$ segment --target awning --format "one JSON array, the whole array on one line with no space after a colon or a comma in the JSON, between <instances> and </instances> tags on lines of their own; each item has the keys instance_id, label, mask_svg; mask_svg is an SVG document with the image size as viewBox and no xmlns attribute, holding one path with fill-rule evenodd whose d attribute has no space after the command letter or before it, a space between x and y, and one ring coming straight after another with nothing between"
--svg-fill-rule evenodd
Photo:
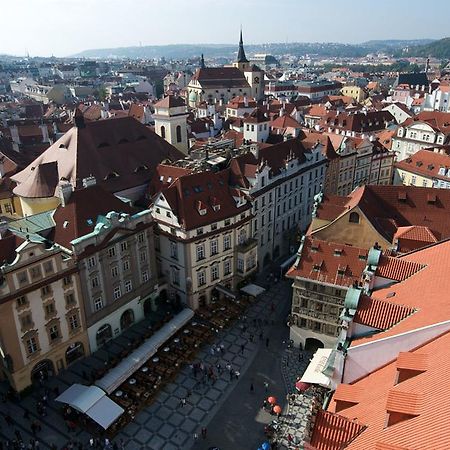
<instances>
[{"instance_id":1,"label":"awning","mask_svg":"<svg viewBox=\"0 0 450 450\"><path fill-rule=\"evenodd\" d=\"M156 332L140 346L124 359L115 367L109 371L106 375L96 382L95 384L110 394L115 390L146 362L149 358L153 356L164 343L194 316L194 312L190 308L186 308L178 314L169 322L164 325L161 329Z\"/></svg>"},{"instance_id":2,"label":"awning","mask_svg":"<svg viewBox=\"0 0 450 450\"><path fill-rule=\"evenodd\" d=\"M265 290L265 289L255 284L248 284L239 290L245 294L255 297L256 297L266 291Z\"/></svg>"},{"instance_id":3,"label":"awning","mask_svg":"<svg viewBox=\"0 0 450 450\"><path fill-rule=\"evenodd\" d=\"M111 424L117 420L117 418L121 416L124 411L122 407L121 407L105 395L85 413L106 430Z\"/></svg>"},{"instance_id":4,"label":"awning","mask_svg":"<svg viewBox=\"0 0 450 450\"><path fill-rule=\"evenodd\" d=\"M333 349L318 349L314 355L312 360L306 369L300 381L304 383L314 384L318 384L325 387L329 386L330 382L330 378L323 374L322 372L325 368L328 360Z\"/></svg>"},{"instance_id":5,"label":"awning","mask_svg":"<svg viewBox=\"0 0 450 450\"><path fill-rule=\"evenodd\" d=\"M102 427L106 429L119 417L123 414L124 409L107 397L103 390L96 386L87 386L79 384L73 384L61 394L55 400L69 405L78 411L89 416Z\"/></svg>"},{"instance_id":6,"label":"awning","mask_svg":"<svg viewBox=\"0 0 450 450\"><path fill-rule=\"evenodd\" d=\"M234 300L236 300L236 295L234 292L227 288L219 284L217 284L214 288L218 291L222 293L226 296Z\"/></svg>"}]
</instances>

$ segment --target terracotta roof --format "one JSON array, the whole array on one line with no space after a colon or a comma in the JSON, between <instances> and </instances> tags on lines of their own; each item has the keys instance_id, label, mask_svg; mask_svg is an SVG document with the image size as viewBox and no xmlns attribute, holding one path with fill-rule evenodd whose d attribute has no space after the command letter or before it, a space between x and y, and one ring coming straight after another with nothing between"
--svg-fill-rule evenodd
<instances>
[{"instance_id":1,"label":"terracotta roof","mask_svg":"<svg viewBox=\"0 0 450 450\"><path fill-rule=\"evenodd\" d=\"M283 115L283 116L276 118L273 122L272 120L271 127L274 128L279 128L284 129L289 127L290 128L301 128L302 126L294 119L291 116L287 115Z\"/></svg>"},{"instance_id":2,"label":"terracotta roof","mask_svg":"<svg viewBox=\"0 0 450 450\"><path fill-rule=\"evenodd\" d=\"M228 108L236 109L241 108L254 108L258 105L257 104L256 100L252 97L247 97L247 106L245 106L245 97L243 96L236 96L231 99L226 106Z\"/></svg>"},{"instance_id":3,"label":"terracotta roof","mask_svg":"<svg viewBox=\"0 0 450 450\"><path fill-rule=\"evenodd\" d=\"M175 180L181 176L186 175L191 173L190 169L181 167L164 164L159 164L156 168L155 174L150 184L149 191L151 197L165 188L171 185Z\"/></svg>"},{"instance_id":4,"label":"terracotta roof","mask_svg":"<svg viewBox=\"0 0 450 450\"><path fill-rule=\"evenodd\" d=\"M350 114L345 112L339 113L336 111L329 111L321 120L319 124L326 128L330 127L333 129L338 129L342 130L360 132L360 133L365 132L381 130L386 129L386 124L391 122L395 119L389 111L367 111L366 113L358 112Z\"/></svg>"},{"instance_id":5,"label":"terracotta roof","mask_svg":"<svg viewBox=\"0 0 450 450\"><path fill-rule=\"evenodd\" d=\"M367 250L352 246L326 241L306 237L298 261L288 272L287 276L294 278L299 277L340 286L351 286L356 282L358 283L367 263Z\"/></svg>"},{"instance_id":6,"label":"terracotta roof","mask_svg":"<svg viewBox=\"0 0 450 450\"><path fill-rule=\"evenodd\" d=\"M342 416L325 411L319 410L315 420L314 431L310 443L316 450L340 450L344 448L364 430L366 426Z\"/></svg>"},{"instance_id":7,"label":"terracotta roof","mask_svg":"<svg viewBox=\"0 0 450 450\"><path fill-rule=\"evenodd\" d=\"M376 270L376 276L385 278L399 282L404 280L412 276L425 267L425 265L403 259L396 257L382 255L380 258L379 263Z\"/></svg>"},{"instance_id":8,"label":"terracotta roof","mask_svg":"<svg viewBox=\"0 0 450 450\"><path fill-rule=\"evenodd\" d=\"M403 170L429 178L433 178L445 181L450 183L450 179L448 175L450 168L450 156L444 153L445 154L438 153L430 150L422 149L404 160L394 163L396 168ZM444 175L439 173L442 169L446 172Z\"/></svg>"},{"instance_id":9,"label":"terracotta roof","mask_svg":"<svg viewBox=\"0 0 450 450\"><path fill-rule=\"evenodd\" d=\"M162 189L161 193L169 204L174 214L178 219L179 223L187 230L193 229L235 216L252 207L249 202L238 208L233 197L233 193L229 186L229 170L225 170L217 173L208 171L181 176L174 181L169 187ZM205 207L206 213L202 215L199 210L199 202ZM220 208L214 202L219 198Z\"/></svg>"},{"instance_id":10,"label":"terracotta roof","mask_svg":"<svg viewBox=\"0 0 450 450\"><path fill-rule=\"evenodd\" d=\"M154 104L155 108L166 108L181 107L186 105L184 99L181 97L172 95L168 95L161 100Z\"/></svg>"},{"instance_id":11,"label":"terracotta roof","mask_svg":"<svg viewBox=\"0 0 450 450\"><path fill-rule=\"evenodd\" d=\"M198 68L191 80L197 80L203 88L217 88L221 87L226 88L250 87L242 72L237 67L221 67L213 68L210 67L206 68Z\"/></svg>"},{"instance_id":12,"label":"terracotta roof","mask_svg":"<svg viewBox=\"0 0 450 450\"><path fill-rule=\"evenodd\" d=\"M177 160L183 158L183 154L149 129L131 117L86 122L84 127L73 127L23 170L11 178L19 184L14 192L26 197L40 196L44 193L54 195L57 191L59 180L68 180L74 187L81 188L83 179L94 176L99 184L109 191L116 192L129 188L147 184L151 179L157 165L164 160ZM45 185L36 191L33 183L30 182L30 177L37 177L36 173L40 175ZM47 167L43 175L40 166Z\"/></svg>"},{"instance_id":13,"label":"terracotta roof","mask_svg":"<svg viewBox=\"0 0 450 450\"><path fill-rule=\"evenodd\" d=\"M445 450L450 448L450 429L444 425L450 421L450 400L447 394L450 389L450 380L447 375L450 370L450 361L448 357L448 349L450 345L450 333L447 332L411 352L403 352L392 362L354 383L359 390L358 402L340 411L339 415L349 420L354 419L368 427L344 448L350 450L365 450L373 448L381 450L401 449L416 450L422 449ZM412 370L414 374L395 384L401 369ZM338 404L333 397L328 411L333 412ZM331 449L334 447L324 447L324 449Z\"/></svg>"},{"instance_id":14,"label":"terracotta roof","mask_svg":"<svg viewBox=\"0 0 450 450\"><path fill-rule=\"evenodd\" d=\"M261 123L270 121L270 119L267 115L266 111L260 108L257 108L248 116L243 119L244 124L245 123Z\"/></svg>"},{"instance_id":15,"label":"terracotta roof","mask_svg":"<svg viewBox=\"0 0 450 450\"><path fill-rule=\"evenodd\" d=\"M448 113L437 111L422 111L417 115L412 118L407 119L402 125L404 127L410 126L417 122L426 122L436 130L440 131L445 134L450 134L450 113ZM422 104L424 100L423 98L419 99L415 99L413 103L414 105Z\"/></svg>"},{"instance_id":16,"label":"terracotta roof","mask_svg":"<svg viewBox=\"0 0 450 450\"><path fill-rule=\"evenodd\" d=\"M129 109L128 111L128 115L136 119L141 122L143 122L142 121L144 117L144 106L139 104L135 103L131 104Z\"/></svg>"},{"instance_id":17,"label":"terracotta roof","mask_svg":"<svg viewBox=\"0 0 450 450\"><path fill-rule=\"evenodd\" d=\"M52 233L52 239L57 243L67 248L71 248L70 242L93 231L97 221L98 216L107 214L112 211L119 213L131 214L137 211L136 209L123 202L100 186L97 185L86 188L77 190L72 193L66 206L58 206L53 215L56 225Z\"/></svg>"},{"instance_id":18,"label":"terracotta roof","mask_svg":"<svg viewBox=\"0 0 450 450\"><path fill-rule=\"evenodd\" d=\"M450 240L446 240L407 254L403 255L398 258L426 266L424 268L405 280L390 286L372 292L372 298L384 300L406 307L414 308L416 312L410 315L393 327L377 334L357 339L352 342L352 346L398 334L441 322L450 319L450 305L447 294L450 290L450 267L447 263L450 259Z\"/></svg>"},{"instance_id":19,"label":"terracotta roof","mask_svg":"<svg viewBox=\"0 0 450 450\"><path fill-rule=\"evenodd\" d=\"M360 299L356 313L353 320L357 323L381 330L385 330L390 328L416 311L411 307L397 304L384 299L378 299L370 297L366 295L362 295Z\"/></svg>"}]
</instances>

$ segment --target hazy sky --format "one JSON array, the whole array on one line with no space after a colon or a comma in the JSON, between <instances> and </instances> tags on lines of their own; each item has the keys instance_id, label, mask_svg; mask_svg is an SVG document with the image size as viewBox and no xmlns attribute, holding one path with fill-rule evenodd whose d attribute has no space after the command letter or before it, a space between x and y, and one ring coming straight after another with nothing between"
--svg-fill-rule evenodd
<instances>
[{"instance_id":1,"label":"hazy sky","mask_svg":"<svg viewBox=\"0 0 450 450\"><path fill-rule=\"evenodd\" d=\"M239 27L242 22L245 43L286 42L345 42L354 43L374 39L442 38L450 34L447 30L450 13L450 0L432 0L428 3L418 0L300 0L0 0L0 53L24 55L27 50L31 56L46 55L66 56L86 49L140 45L187 43L235 43L238 39Z\"/></svg>"}]
</instances>

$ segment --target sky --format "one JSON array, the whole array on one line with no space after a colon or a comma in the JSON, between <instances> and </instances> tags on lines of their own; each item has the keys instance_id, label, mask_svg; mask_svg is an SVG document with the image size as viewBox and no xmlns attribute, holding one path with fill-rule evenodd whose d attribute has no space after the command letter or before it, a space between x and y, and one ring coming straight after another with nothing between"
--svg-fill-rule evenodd
<instances>
[{"instance_id":1,"label":"sky","mask_svg":"<svg viewBox=\"0 0 450 450\"><path fill-rule=\"evenodd\" d=\"M432 0L429 5L429 17L422 0L296 0L0 0L0 54L40 56L68 56L87 49L148 45L159 45L183 43L237 43L240 25L243 29L245 43L289 42L332 42L357 43L375 39L397 39L440 38L449 36L448 21L450 14L450 0Z\"/></svg>"}]
</instances>

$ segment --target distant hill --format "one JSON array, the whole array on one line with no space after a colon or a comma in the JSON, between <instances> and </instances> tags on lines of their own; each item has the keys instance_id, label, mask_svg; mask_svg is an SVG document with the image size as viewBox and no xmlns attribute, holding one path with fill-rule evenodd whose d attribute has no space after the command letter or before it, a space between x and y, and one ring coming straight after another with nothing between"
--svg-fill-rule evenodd
<instances>
[{"instance_id":1,"label":"distant hill","mask_svg":"<svg viewBox=\"0 0 450 450\"><path fill-rule=\"evenodd\" d=\"M421 45L410 47L402 51L402 55L406 56L410 56L431 57L442 59L450 59L450 36L430 43L425 45Z\"/></svg>"},{"instance_id":2,"label":"distant hill","mask_svg":"<svg viewBox=\"0 0 450 450\"><path fill-rule=\"evenodd\" d=\"M252 45L246 44L245 49L249 56L256 53L265 53L277 56L289 54L296 56L314 55L326 57L361 57L373 52L382 51L392 52L399 51L406 46L411 46L433 42L429 40L381 40L357 44L327 43L273 43ZM204 53L205 57L219 57L232 58L236 56L238 44L177 44L175 45L155 45L115 48L86 50L72 56L82 58L139 58L148 59L164 57L170 59L192 58Z\"/></svg>"}]
</instances>

